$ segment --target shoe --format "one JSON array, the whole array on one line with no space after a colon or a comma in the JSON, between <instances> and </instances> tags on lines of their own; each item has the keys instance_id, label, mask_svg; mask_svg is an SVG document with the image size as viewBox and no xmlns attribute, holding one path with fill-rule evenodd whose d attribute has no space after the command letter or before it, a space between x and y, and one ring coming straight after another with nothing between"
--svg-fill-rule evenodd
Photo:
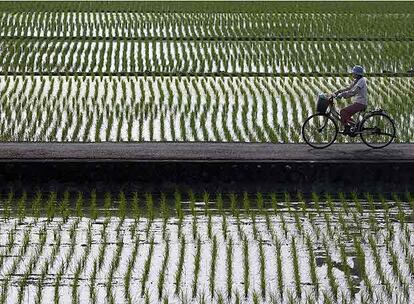
<instances>
[{"instance_id":1,"label":"shoe","mask_svg":"<svg viewBox=\"0 0 414 304\"><path fill-rule=\"evenodd\" d=\"M350 135L352 134L351 130L351 126L350 125L346 125L344 128L343 133L345 135Z\"/></svg>"}]
</instances>

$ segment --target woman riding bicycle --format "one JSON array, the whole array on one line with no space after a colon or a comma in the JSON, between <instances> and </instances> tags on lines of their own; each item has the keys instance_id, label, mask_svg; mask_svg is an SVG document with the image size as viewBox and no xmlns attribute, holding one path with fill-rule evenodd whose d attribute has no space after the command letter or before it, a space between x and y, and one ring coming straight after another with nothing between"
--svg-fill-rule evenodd
<instances>
[{"instance_id":1,"label":"woman riding bicycle","mask_svg":"<svg viewBox=\"0 0 414 304\"><path fill-rule=\"evenodd\" d=\"M353 81L348 87L338 90L333 94L338 98L346 98L354 97L352 104L344 108L340 111L341 121L344 126L344 134L348 134L351 132L350 130L353 124L352 116L356 113L367 108L368 96L366 79L364 77L364 71L363 67L357 65L352 68Z\"/></svg>"}]
</instances>

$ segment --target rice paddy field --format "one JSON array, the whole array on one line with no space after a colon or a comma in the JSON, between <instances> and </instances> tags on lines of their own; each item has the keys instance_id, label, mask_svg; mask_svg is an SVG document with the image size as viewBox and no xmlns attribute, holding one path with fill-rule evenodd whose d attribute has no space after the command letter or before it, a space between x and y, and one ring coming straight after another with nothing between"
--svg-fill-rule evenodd
<instances>
[{"instance_id":1,"label":"rice paddy field","mask_svg":"<svg viewBox=\"0 0 414 304\"><path fill-rule=\"evenodd\" d=\"M68 4L60 2L52 4L0 4L0 135L0 139L6 141L74 141L89 142L112 141L219 141L292 143L301 142L300 128L305 119L315 112L316 96L322 92L329 93L350 83L349 70L354 64L362 64L366 69L369 88L369 109L383 108L394 118L397 129L397 142L413 142L414 64L412 58L414 47L414 5L410 3L391 4L387 3L277 3L239 4L220 3L214 6L203 3L131 3L127 4L103 3ZM349 102L339 101L337 107L344 107ZM339 138L343 143L354 139Z\"/></svg>"},{"instance_id":2,"label":"rice paddy field","mask_svg":"<svg viewBox=\"0 0 414 304\"><path fill-rule=\"evenodd\" d=\"M210 193L176 192L172 194L71 192L62 193L50 192L24 193L4 193L1 198L0 241L0 303L323 303L412 303L413 297L414 254L413 242L414 196L410 193L393 193L388 195L368 193L352 193L312 194L305 196L300 193Z\"/></svg>"}]
</instances>

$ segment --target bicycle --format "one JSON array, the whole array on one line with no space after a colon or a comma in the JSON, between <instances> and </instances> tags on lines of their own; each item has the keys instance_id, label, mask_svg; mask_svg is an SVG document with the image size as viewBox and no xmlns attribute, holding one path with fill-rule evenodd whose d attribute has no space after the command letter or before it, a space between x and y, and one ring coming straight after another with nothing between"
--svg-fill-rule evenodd
<instances>
[{"instance_id":1,"label":"bicycle","mask_svg":"<svg viewBox=\"0 0 414 304\"><path fill-rule=\"evenodd\" d=\"M334 102L335 94L327 98L320 94L317 107L318 113L312 115L306 119L302 127L302 134L303 138L307 144L314 148L321 149L326 148L333 144L339 134L347 135L353 137L360 136L362 141L368 146L375 149L383 148L389 145L395 138L395 126L394 121L383 109L378 109L366 112L365 110L358 112L358 119L352 121L349 132L339 131L338 124L341 125L340 114L335 110Z\"/></svg>"}]
</instances>

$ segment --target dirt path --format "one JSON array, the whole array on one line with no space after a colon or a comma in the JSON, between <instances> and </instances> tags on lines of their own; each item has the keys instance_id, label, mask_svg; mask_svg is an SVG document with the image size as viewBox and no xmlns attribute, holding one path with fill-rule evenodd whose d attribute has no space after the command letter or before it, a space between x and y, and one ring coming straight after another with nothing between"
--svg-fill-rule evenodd
<instances>
[{"instance_id":1,"label":"dirt path","mask_svg":"<svg viewBox=\"0 0 414 304\"><path fill-rule=\"evenodd\" d=\"M274 162L288 161L309 162L334 162L338 161L361 162L414 162L414 144L393 144L381 150L374 150L362 144L336 144L324 150L316 150L302 144L271 144L249 143L177 143L153 142L151 143L4 143L0 144L0 161L24 160L61 161L67 160L86 161L124 160L129 161L159 161L163 162L170 161L190 161L203 162L207 161Z\"/></svg>"}]
</instances>

